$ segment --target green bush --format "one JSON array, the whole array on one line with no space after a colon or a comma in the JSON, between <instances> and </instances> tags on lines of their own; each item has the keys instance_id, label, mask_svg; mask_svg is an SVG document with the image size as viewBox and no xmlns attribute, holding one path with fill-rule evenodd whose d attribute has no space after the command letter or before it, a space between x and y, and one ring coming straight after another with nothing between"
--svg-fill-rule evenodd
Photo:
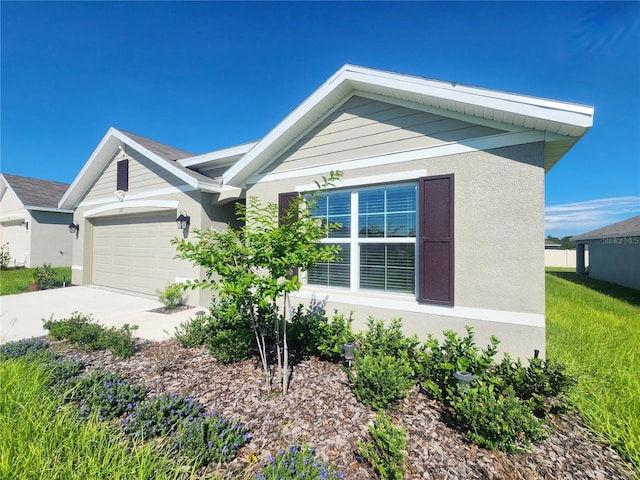
<instances>
[{"instance_id":1,"label":"green bush","mask_svg":"<svg viewBox=\"0 0 640 480\"><path fill-rule=\"evenodd\" d=\"M45 263L41 266L34 269L33 276L34 283L38 286L39 289L50 289L56 287L56 278L55 271L50 264Z\"/></svg>"},{"instance_id":2,"label":"green bush","mask_svg":"<svg viewBox=\"0 0 640 480\"><path fill-rule=\"evenodd\" d=\"M255 339L254 332L249 329L244 328L240 329L227 329L217 330L212 338L208 338L204 343L212 355L220 362L224 364L228 364L242 361L247 359L251 356Z\"/></svg>"},{"instance_id":3,"label":"green bush","mask_svg":"<svg viewBox=\"0 0 640 480\"><path fill-rule=\"evenodd\" d=\"M199 467L214 462L227 462L233 460L241 447L249 440L250 436L245 428L237 422L226 418L213 412L190 421L186 420L179 429L173 444L173 449L191 458L194 464Z\"/></svg>"},{"instance_id":4,"label":"green bush","mask_svg":"<svg viewBox=\"0 0 640 480\"><path fill-rule=\"evenodd\" d=\"M482 385L472 388L468 388L465 393L454 398L451 403L457 418L470 440L482 447L509 452L525 451L533 443L539 442L545 439L548 435L543 422L535 416L529 407L510 390L497 395L492 385Z\"/></svg>"},{"instance_id":5,"label":"green bush","mask_svg":"<svg viewBox=\"0 0 640 480\"><path fill-rule=\"evenodd\" d=\"M203 315L191 318L186 321L181 323L175 330L174 336L181 346L185 348L191 348L204 345L207 339L214 336L213 317L209 315Z\"/></svg>"},{"instance_id":6,"label":"green bush","mask_svg":"<svg viewBox=\"0 0 640 480\"><path fill-rule=\"evenodd\" d=\"M411 368L415 368L418 359L417 352L419 341L416 335L405 337L403 332L401 319L397 318L393 319L387 328L384 321L368 318L367 330L358 335L357 344L359 353L363 355L372 354L383 354L394 358L406 360Z\"/></svg>"},{"instance_id":7,"label":"green bush","mask_svg":"<svg viewBox=\"0 0 640 480\"><path fill-rule=\"evenodd\" d=\"M139 327L126 324L119 328L114 327L106 328L94 321L91 315L85 315L74 311L69 319L54 320L53 316L48 320L43 322L43 326L54 340L61 340L65 339L73 343L82 345L91 350L102 350L109 349L114 356L129 357L136 351L136 344L132 333Z\"/></svg>"},{"instance_id":8,"label":"green bush","mask_svg":"<svg viewBox=\"0 0 640 480\"><path fill-rule=\"evenodd\" d=\"M0 245L0 270L4 270L8 268L9 263L11 259L11 256L9 247L9 243L7 241L7 243Z\"/></svg>"},{"instance_id":9,"label":"green bush","mask_svg":"<svg viewBox=\"0 0 640 480\"><path fill-rule=\"evenodd\" d=\"M286 450L280 450L276 457L270 457L260 470L256 475L256 480L292 480L301 478L313 480L340 480L344 478L342 474L336 473L331 465L316 460L314 449L307 446L300 447L294 446Z\"/></svg>"},{"instance_id":10,"label":"green bush","mask_svg":"<svg viewBox=\"0 0 640 480\"><path fill-rule=\"evenodd\" d=\"M379 414L372 425L369 425L369 432L373 441L365 442L359 441L358 444L360 454L364 459L370 463L381 479L388 480L402 480L405 468L406 442L406 434L403 428L394 426L390 418L383 414Z\"/></svg>"},{"instance_id":11,"label":"green bush","mask_svg":"<svg viewBox=\"0 0 640 480\"><path fill-rule=\"evenodd\" d=\"M562 400L569 388L575 384L575 380L567 375L565 365L552 360L535 358L530 359L526 368L519 359L513 362L509 355L505 355L502 361L496 368L494 374L498 379L497 383L502 388L510 388L514 390L516 396L525 401L536 415L541 417L548 413L552 408L558 409L561 405L549 405L549 399L554 398Z\"/></svg>"},{"instance_id":12,"label":"green bush","mask_svg":"<svg viewBox=\"0 0 640 480\"><path fill-rule=\"evenodd\" d=\"M353 389L355 396L360 402L377 410L382 410L389 407L399 400L403 399L415 383L414 372L407 359L398 358L383 354L365 354L356 356L356 374Z\"/></svg>"},{"instance_id":13,"label":"green bush","mask_svg":"<svg viewBox=\"0 0 640 480\"><path fill-rule=\"evenodd\" d=\"M47 350L49 345L45 340L38 338L28 338L9 342L0 345L0 360L7 360L41 353Z\"/></svg>"},{"instance_id":14,"label":"green bush","mask_svg":"<svg viewBox=\"0 0 640 480\"><path fill-rule=\"evenodd\" d=\"M192 421L203 414L205 410L203 406L191 397L175 394L157 396L138 404L132 413L127 416L123 422L125 432L135 438L142 438L146 439L163 435L173 434L186 419Z\"/></svg>"},{"instance_id":15,"label":"green bush","mask_svg":"<svg viewBox=\"0 0 640 480\"><path fill-rule=\"evenodd\" d=\"M499 340L493 335L490 339L490 343L485 349L481 349L476 346L472 327L465 327L467 332L466 337L461 337L452 330L443 331L444 339L442 343L430 334L421 352L418 364L418 376L422 383L423 387L433 398L448 401L458 394L457 382L453 375L457 371L465 371L472 374L477 379L486 377L493 366Z\"/></svg>"},{"instance_id":16,"label":"green bush","mask_svg":"<svg viewBox=\"0 0 640 480\"><path fill-rule=\"evenodd\" d=\"M106 371L95 371L77 379L67 395L67 400L79 400L80 404L79 417L87 419L93 414L100 420L110 420L133 410L146 396L145 386L132 384L124 378L115 373Z\"/></svg>"},{"instance_id":17,"label":"green bush","mask_svg":"<svg viewBox=\"0 0 640 480\"><path fill-rule=\"evenodd\" d=\"M184 289L182 285L177 283L169 283L164 290L156 289L155 293L158 297L159 300L167 309L172 310L184 304L183 293Z\"/></svg>"}]
</instances>

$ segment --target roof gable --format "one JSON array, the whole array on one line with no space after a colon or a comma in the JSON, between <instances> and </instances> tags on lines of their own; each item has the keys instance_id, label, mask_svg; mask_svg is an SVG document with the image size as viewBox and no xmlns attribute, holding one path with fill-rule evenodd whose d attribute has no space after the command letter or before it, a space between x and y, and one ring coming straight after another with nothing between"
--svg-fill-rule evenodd
<instances>
[{"instance_id":1,"label":"roof gable","mask_svg":"<svg viewBox=\"0 0 640 480\"><path fill-rule=\"evenodd\" d=\"M58 203L69 187L69 184L58 182L14 175L8 174L1 174L8 186L27 209L58 209Z\"/></svg>"},{"instance_id":2,"label":"roof gable","mask_svg":"<svg viewBox=\"0 0 640 480\"><path fill-rule=\"evenodd\" d=\"M165 145L147 138L132 134L111 127L91 155L59 203L61 208L75 208L99 176L118 150L125 145L135 150L150 160L177 177L193 188L213 192L219 191L220 183L216 180L193 171L180 164L177 160L192 157L191 153Z\"/></svg>"},{"instance_id":3,"label":"roof gable","mask_svg":"<svg viewBox=\"0 0 640 480\"><path fill-rule=\"evenodd\" d=\"M622 221L572 237L573 241L598 239L615 237L640 236L640 215Z\"/></svg>"},{"instance_id":4,"label":"roof gable","mask_svg":"<svg viewBox=\"0 0 640 480\"><path fill-rule=\"evenodd\" d=\"M517 129L543 132L545 141L545 167L547 171L567 152L592 125L594 109L591 107L439 81L349 65L345 65L284 119L223 175L223 186L231 190L244 187L247 180L338 107L354 95L440 112L456 118L477 119L481 124L506 125Z\"/></svg>"}]
</instances>

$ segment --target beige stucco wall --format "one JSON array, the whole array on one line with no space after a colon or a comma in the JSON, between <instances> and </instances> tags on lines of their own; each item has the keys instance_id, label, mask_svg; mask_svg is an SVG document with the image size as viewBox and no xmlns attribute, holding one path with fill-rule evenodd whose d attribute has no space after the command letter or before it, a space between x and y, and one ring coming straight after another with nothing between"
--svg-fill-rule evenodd
<instances>
[{"instance_id":1,"label":"beige stucco wall","mask_svg":"<svg viewBox=\"0 0 640 480\"><path fill-rule=\"evenodd\" d=\"M561 267L576 268L576 250L567 250L545 249L545 267ZM588 264L588 259L589 253L587 250L585 253L586 264Z\"/></svg>"},{"instance_id":2,"label":"beige stucco wall","mask_svg":"<svg viewBox=\"0 0 640 480\"><path fill-rule=\"evenodd\" d=\"M393 297L394 309L383 308L391 303L387 297L313 287L320 299L326 295L341 298L334 306L345 313L354 309L358 325L362 326L370 314L380 318L402 317L407 331L417 333L424 338L429 333L438 334L446 328L463 329L465 324L475 327L479 340L495 333L502 341L502 349L516 355L530 358L534 349L545 351L544 316L544 254L539 242L544 236L544 189L543 142L529 144L412 161L372 168L365 168L345 171L342 183L357 183L360 178L375 178L384 183L384 175L420 172L419 177L455 173L455 287L455 307L419 307L414 297ZM299 177L282 180L266 181L250 186L246 195L259 197L264 201L277 202L279 193L294 191L300 186L313 184L314 177ZM302 293L307 299L311 291L305 288ZM531 318L536 326L526 326ZM491 322L492 316L500 321Z\"/></svg>"},{"instance_id":3,"label":"beige stucco wall","mask_svg":"<svg viewBox=\"0 0 640 480\"><path fill-rule=\"evenodd\" d=\"M621 285L640 290L640 236L626 236L620 237L594 240L588 241L588 260L585 260L585 265L588 265L590 277L615 283Z\"/></svg>"},{"instance_id":4,"label":"beige stucco wall","mask_svg":"<svg viewBox=\"0 0 640 480\"><path fill-rule=\"evenodd\" d=\"M72 218L72 214L68 213L47 212L39 211L31 211L31 215L32 221L30 222L31 238L31 266L39 266L45 263L51 264L54 267L69 267L72 263L72 254L73 236L69 231L68 227Z\"/></svg>"}]
</instances>

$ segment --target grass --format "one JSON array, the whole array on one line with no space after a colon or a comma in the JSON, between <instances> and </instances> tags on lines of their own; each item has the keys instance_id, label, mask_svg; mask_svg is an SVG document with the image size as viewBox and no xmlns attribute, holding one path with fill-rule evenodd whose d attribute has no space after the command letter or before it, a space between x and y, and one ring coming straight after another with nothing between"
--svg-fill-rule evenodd
<instances>
[{"instance_id":1,"label":"grass","mask_svg":"<svg viewBox=\"0 0 640 480\"><path fill-rule=\"evenodd\" d=\"M23 293L27 291L29 285L32 281L34 269L22 268L20 269L0 270L0 295L7 295ZM71 267L56 267L54 268L56 279L56 283L62 285L63 281L66 281L67 285L71 282Z\"/></svg>"},{"instance_id":2,"label":"grass","mask_svg":"<svg viewBox=\"0 0 640 480\"><path fill-rule=\"evenodd\" d=\"M640 472L640 378L638 370L640 357L640 292L635 290L596 280L564 270L548 269L546 279L547 355L566 364L570 372L577 377L578 383L571 393L571 400L580 412L587 425L606 443L614 448Z\"/></svg>"},{"instance_id":3,"label":"grass","mask_svg":"<svg viewBox=\"0 0 640 480\"><path fill-rule=\"evenodd\" d=\"M77 413L72 407L63 405L46 384L46 375L36 362L29 363L24 359L0 361L0 476L3 480L44 479L100 479L119 480L172 479L185 478L179 466L150 444L135 443L107 423L91 420L87 422L78 419Z\"/></svg>"}]
</instances>

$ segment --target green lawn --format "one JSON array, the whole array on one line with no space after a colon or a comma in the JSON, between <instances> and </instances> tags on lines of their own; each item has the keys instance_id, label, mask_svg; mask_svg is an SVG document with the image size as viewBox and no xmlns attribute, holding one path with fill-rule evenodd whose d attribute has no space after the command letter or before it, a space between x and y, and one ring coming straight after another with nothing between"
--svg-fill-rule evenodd
<instances>
[{"instance_id":1,"label":"green lawn","mask_svg":"<svg viewBox=\"0 0 640 480\"><path fill-rule=\"evenodd\" d=\"M26 292L30 283L32 282L34 269L23 268L23 269L0 270L0 295L5 295L16 294ZM57 283L61 286L64 281L68 285L71 280L71 267L54 267Z\"/></svg>"},{"instance_id":2,"label":"green lawn","mask_svg":"<svg viewBox=\"0 0 640 480\"><path fill-rule=\"evenodd\" d=\"M640 472L640 292L606 282L599 281L564 270L547 269L546 282L547 353L549 357L564 362L580 383L572 390L571 399L590 428L604 441L612 446Z\"/></svg>"}]
</instances>

